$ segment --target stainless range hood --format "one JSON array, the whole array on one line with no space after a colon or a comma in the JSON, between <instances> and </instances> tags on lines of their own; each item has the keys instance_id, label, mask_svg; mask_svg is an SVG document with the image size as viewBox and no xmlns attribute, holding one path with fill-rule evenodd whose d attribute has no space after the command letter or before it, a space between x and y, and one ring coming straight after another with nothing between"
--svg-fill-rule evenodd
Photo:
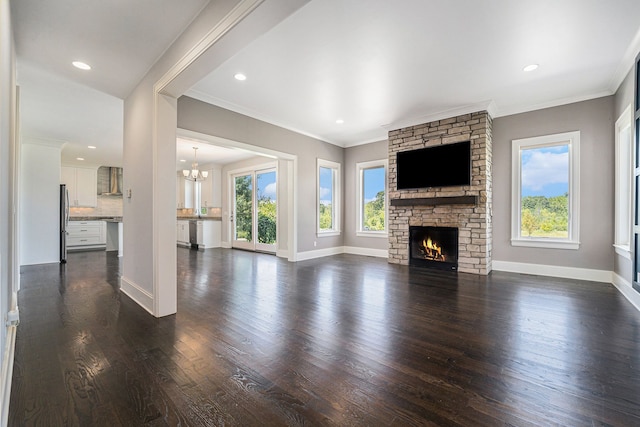
<instances>
[{"instance_id":1,"label":"stainless range hood","mask_svg":"<svg viewBox=\"0 0 640 427\"><path fill-rule=\"evenodd\" d=\"M98 193L102 195L115 196L122 196L122 168L114 167L101 167L98 172L99 176L98 180L100 188Z\"/></svg>"}]
</instances>

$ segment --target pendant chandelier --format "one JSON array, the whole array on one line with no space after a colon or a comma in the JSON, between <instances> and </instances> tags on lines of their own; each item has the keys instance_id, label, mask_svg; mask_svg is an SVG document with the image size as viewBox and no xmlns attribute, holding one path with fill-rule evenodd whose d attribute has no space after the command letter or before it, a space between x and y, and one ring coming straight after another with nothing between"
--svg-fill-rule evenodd
<instances>
[{"instance_id":1,"label":"pendant chandelier","mask_svg":"<svg viewBox=\"0 0 640 427\"><path fill-rule=\"evenodd\" d=\"M194 161L191 165L191 170L186 169L182 171L185 179L196 182L200 181L204 181L208 176L208 171L201 171L198 169L197 156L197 152L198 148L193 146L194 152Z\"/></svg>"}]
</instances>

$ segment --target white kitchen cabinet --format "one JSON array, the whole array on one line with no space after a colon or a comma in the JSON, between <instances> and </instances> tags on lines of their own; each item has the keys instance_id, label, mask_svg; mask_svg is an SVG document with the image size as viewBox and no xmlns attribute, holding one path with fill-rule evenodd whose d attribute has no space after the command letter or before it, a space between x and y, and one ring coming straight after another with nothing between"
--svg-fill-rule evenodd
<instances>
[{"instance_id":1,"label":"white kitchen cabinet","mask_svg":"<svg viewBox=\"0 0 640 427\"><path fill-rule=\"evenodd\" d=\"M221 171L218 169L212 169L208 171L209 173L208 178L201 183L201 207L221 207Z\"/></svg>"},{"instance_id":2,"label":"white kitchen cabinet","mask_svg":"<svg viewBox=\"0 0 640 427\"><path fill-rule=\"evenodd\" d=\"M205 180L200 183L200 201L201 199L200 206L203 207L213 207L213 188L212 184L213 180L212 172L210 169L208 176Z\"/></svg>"},{"instance_id":3,"label":"white kitchen cabinet","mask_svg":"<svg viewBox=\"0 0 640 427\"><path fill-rule=\"evenodd\" d=\"M177 209L193 209L195 205L194 201L195 197L195 182L185 179L183 174L180 170L177 175L176 183L176 187Z\"/></svg>"},{"instance_id":4,"label":"white kitchen cabinet","mask_svg":"<svg viewBox=\"0 0 640 427\"><path fill-rule=\"evenodd\" d=\"M189 245L189 221L185 220L177 220L177 233L176 240L179 245Z\"/></svg>"},{"instance_id":5,"label":"white kitchen cabinet","mask_svg":"<svg viewBox=\"0 0 640 427\"><path fill-rule=\"evenodd\" d=\"M69 203L71 207L97 207L97 170L93 168L87 168L63 166L61 169L61 184L66 184L69 195Z\"/></svg>"},{"instance_id":6,"label":"white kitchen cabinet","mask_svg":"<svg viewBox=\"0 0 640 427\"><path fill-rule=\"evenodd\" d=\"M106 221L69 221L67 229L68 234L67 239L67 247L69 251L77 250L96 249L102 249L106 248Z\"/></svg>"},{"instance_id":7,"label":"white kitchen cabinet","mask_svg":"<svg viewBox=\"0 0 640 427\"><path fill-rule=\"evenodd\" d=\"M203 220L197 222L197 239L199 247L206 248L210 248L221 247L221 222L213 220Z\"/></svg>"}]
</instances>

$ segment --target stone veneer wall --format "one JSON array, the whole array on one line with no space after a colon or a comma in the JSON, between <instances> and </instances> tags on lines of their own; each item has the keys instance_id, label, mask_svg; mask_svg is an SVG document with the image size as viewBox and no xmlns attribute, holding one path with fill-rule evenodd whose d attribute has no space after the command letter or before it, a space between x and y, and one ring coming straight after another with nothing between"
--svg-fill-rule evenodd
<instances>
[{"instance_id":1,"label":"stone veneer wall","mask_svg":"<svg viewBox=\"0 0 640 427\"><path fill-rule=\"evenodd\" d=\"M409 265L409 226L438 226L459 228L459 248L458 271L479 274L488 274L491 270L492 226L492 176L491 171L492 143L491 139L492 119L486 111L473 113L396 130L389 131L389 199L431 198L474 195L478 197L478 205L455 205L441 204L434 206L389 206L389 263ZM403 190L396 190L396 153L398 152L451 143L467 141L471 141L471 158L472 164L471 185L465 186Z\"/></svg>"}]
</instances>

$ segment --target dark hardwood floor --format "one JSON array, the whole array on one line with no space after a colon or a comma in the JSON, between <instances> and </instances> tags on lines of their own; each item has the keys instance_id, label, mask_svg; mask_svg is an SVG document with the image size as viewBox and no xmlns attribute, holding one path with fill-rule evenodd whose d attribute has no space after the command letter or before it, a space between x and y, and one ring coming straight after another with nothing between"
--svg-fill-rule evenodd
<instances>
[{"instance_id":1,"label":"dark hardwood floor","mask_svg":"<svg viewBox=\"0 0 640 427\"><path fill-rule=\"evenodd\" d=\"M269 255L229 250L190 251L178 249L178 315L155 319L118 291L119 263L113 252L70 253L68 264L24 267L19 298L21 323L18 328L9 425L75 426L338 425L377 425L543 426L640 425L640 314L611 285L495 272L488 277L428 271L387 264L386 260L344 255L292 264Z\"/></svg>"}]
</instances>

